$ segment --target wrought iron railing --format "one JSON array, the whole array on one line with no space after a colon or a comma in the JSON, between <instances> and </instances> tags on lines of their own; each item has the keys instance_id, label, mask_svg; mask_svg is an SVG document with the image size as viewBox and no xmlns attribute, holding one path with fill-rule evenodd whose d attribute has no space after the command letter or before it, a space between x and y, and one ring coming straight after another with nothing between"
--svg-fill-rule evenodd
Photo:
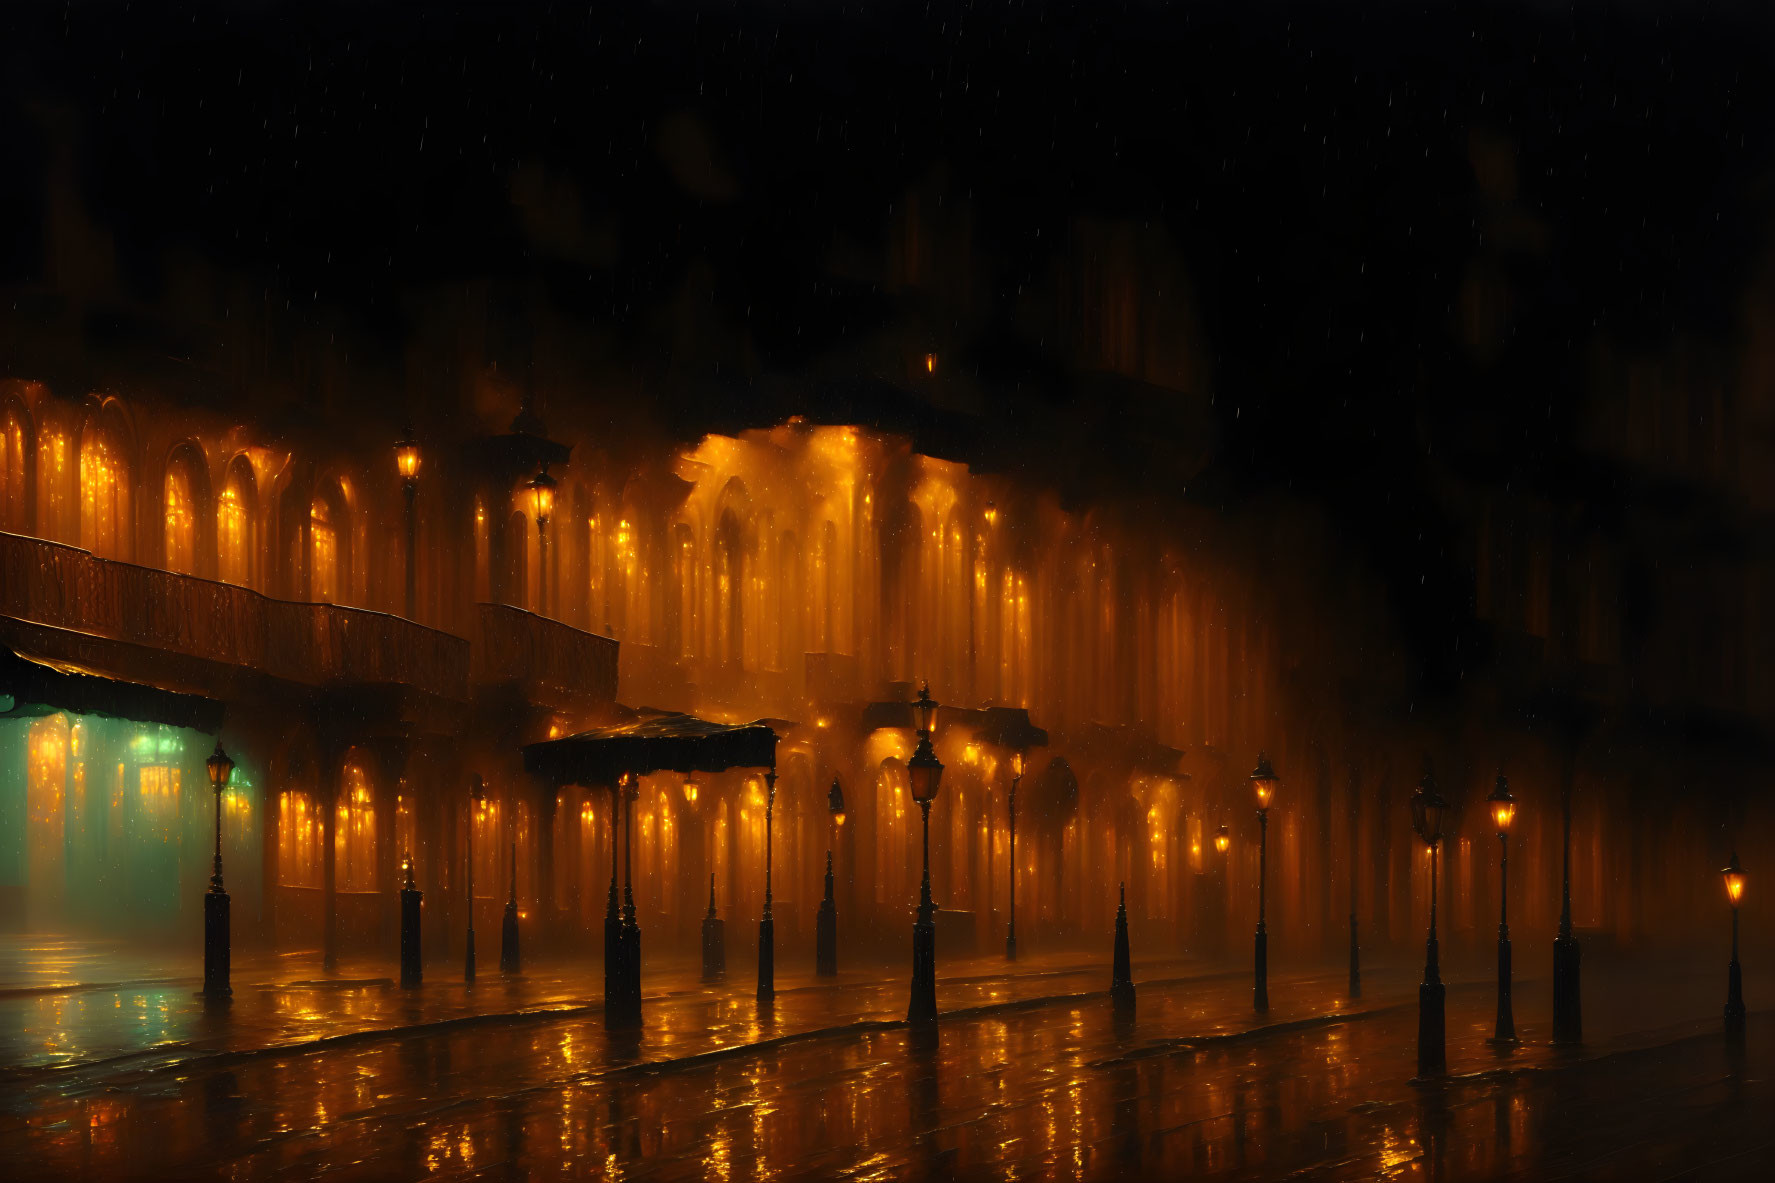
<instances>
[{"instance_id":1,"label":"wrought iron railing","mask_svg":"<svg viewBox=\"0 0 1775 1183\"><path fill-rule=\"evenodd\" d=\"M101 558L79 548L30 537L0 533L0 615L81 633L261 671L273 677L309 685L341 683L407 684L459 701L467 698L470 642L389 614L336 605L275 600L244 587Z\"/></svg>"},{"instance_id":2,"label":"wrought iron railing","mask_svg":"<svg viewBox=\"0 0 1775 1183\"><path fill-rule=\"evenodd\" d=\"M617 685L618 643L610 638L590 633L508 605L483 603L477 605L479 632L474 650L472 676L476 682L514 682L529 688L534 696L546 698L552 693L576 700L614 701Z\"/></svg>"}]
</instances>

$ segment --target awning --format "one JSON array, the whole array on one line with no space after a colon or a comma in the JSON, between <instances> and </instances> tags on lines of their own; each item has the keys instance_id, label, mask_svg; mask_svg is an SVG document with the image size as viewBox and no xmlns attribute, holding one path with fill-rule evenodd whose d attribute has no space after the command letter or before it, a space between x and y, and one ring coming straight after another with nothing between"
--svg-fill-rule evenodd
<instances>
[{"instance_id":1,"label":"awning","mask_svg":"<svg viewBox=\"0 0 1775 1183\"><path fill-rule=\"evenodd\" d=\"M1027 709L995 706L985 709L985 722L976 736L981 741L1007 750L1024 751L1038 747L1047 747L1048 735L1045 729L1034 726L1030 721Z\"/></svg>"},{"instance_id":2,"label":"awning","mask_svg":"<svg viewBox=\"0 0 1775 1183\"><path fill-rule=\"evenodd\" d=\"M628 773L642 774L661 771L714 773L733 768L774 766L778 733L764 721L737 725L720 724L686 714L641 708L627 721L524 747L525 770L554 784L609 785Z\"/></svg>"},{"instance_id":3,"label":"awning","mask_svg":"<svg viewBox=\"0 0 1775 1183\"><path fill-rule=\"evenodd\" d=\"M59 711L182 727L213 734L220 731L226 707L222 703L200 696L114 679L75 664L19 654L7 648L0 648L0 701L0 717L23 717Z\"/></svg>"}]
</instances>

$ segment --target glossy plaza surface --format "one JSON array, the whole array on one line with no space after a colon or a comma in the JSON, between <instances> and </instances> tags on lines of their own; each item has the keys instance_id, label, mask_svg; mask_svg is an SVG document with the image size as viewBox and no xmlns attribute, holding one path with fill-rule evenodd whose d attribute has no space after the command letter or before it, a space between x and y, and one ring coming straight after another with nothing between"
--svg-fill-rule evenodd
<instances>
[{"instance_id":1,"label":"glossy plaza surface","mask_svg":"<svg viewBox=\"0 0 1775 1183\"><path fill-rule=\"evenodd\" d=\"M1589 1042L1581 1053L1550 1048L1544 1021L1523 1025L1521 1049L1505 1055L1489 1044L1492 990L1483 972L1449 982L1449 1077L1430 1086L1410 1080L1416 1020L1410 967L1368 967L1363 1000L1343 998L1341 971L1272 973L1272 1013L1254 1018L1243 973L1137 958L1138 1013L1118 1020L1105 959L1025 958L1012 972L997 958L954 963L937 988L942 1020L931 1030L902 1023L905 980L892 972L846 971L835 985L780 981L775 1007L760 1011L746 982L706 989L689 966L664 968L649 986L646 1029L609 1033L573 976L548 965L521 979L400 991L385 980L270 980L313 967L259 962L238 967L236 1001L226 1014L203 1010L187 982L5 996L0 1009L11 1032L0 1151L48 1177L469 1177L484 1172L588 1170L628 1179L1004 1176L1089 1179L1308 1173L1325 1178L1632 1178L1691 1169L1708 1178L1752 1178L1768 1152L1769 1082L1749 1067L1771 1052L1766 1021L1738 1049L1718 1038L1717 978L1593 966ZM1551 1001L1545 978L1518 984L1525 1009L1544 1016Z\"/></svg>"}]
</instances>

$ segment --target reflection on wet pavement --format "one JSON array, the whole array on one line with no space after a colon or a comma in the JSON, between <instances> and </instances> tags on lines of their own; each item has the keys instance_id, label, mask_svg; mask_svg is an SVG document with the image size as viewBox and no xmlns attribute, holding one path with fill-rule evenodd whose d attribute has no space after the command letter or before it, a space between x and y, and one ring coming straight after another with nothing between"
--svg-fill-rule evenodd
<instances>
[{"instance_id":1,"label":"reflection on wet pavement","mask_svg":"<svg viewBox=\"0 0 1775 1183\"><path fill-rule=\"evenodd\" d=\"M786 993L772 1014L734 995L690 991L654 1005L641 1035L609 1034L596 1014L452 1025L292 1052L215 1056L157 1070L128 1065L16 1080L0 1118L0 1142L10 1162L33 1161L46 1176L406 1177L501 1174L550 1169L635 1179L1030 1177L1108 1179L1180 1174L1462 1178L1556 1174L1633 1178L1708 1162L1708 1177L1746 1175L1767 1151L1767 1083L1736 1065L1706 1018L1716 984L1700 976L1653 984L1671 1025L1650 1046L1634 1006L1611 1007L1607 976L1598 973L1588 1060L1556 1055L1530 1028L1522 1048L1503 1054L1485 1044L1492 995L1479 981L1450 989L1450 1081L1437 1087L1413 1084L1411 973L1375 969L1368 998L1354 1006L1337 997L1338 974L1276 975L1276 1010L1255 1031L1244 977L1142 983L1137 1017L1118 1022L1095 972L958 984L937 1032L913 1031L872 1009L880 999L903 1005L904 983L885 981ZM1754 1015L1748 1063L1766 1063L1769 1039ZM1518 1010L1532 1016L1543 984L1528 982ZM868 1018L864 1025L809 1024L841 1013ZM1047 1005L990 1005L1047 995Z\"/></svg>"}]
</instances>

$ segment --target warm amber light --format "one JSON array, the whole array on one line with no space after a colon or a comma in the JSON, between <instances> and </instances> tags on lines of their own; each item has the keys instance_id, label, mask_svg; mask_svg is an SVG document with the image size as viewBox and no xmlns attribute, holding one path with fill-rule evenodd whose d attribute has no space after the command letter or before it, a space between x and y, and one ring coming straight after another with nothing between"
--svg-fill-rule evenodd
<instances>
[{"instance_id":1,"label":"warm amber light","mask_svg":"<svg viewBox=\"0 0 1775 1183\"><path fill-rule=\"evenodd\" d=\"M415 480L421 464L421 454L417 443L409 434L397 444L395 451L398 472L404 481L411 482Z\"/></svg>"},{"instance_id":2,"label":"warm amber light","mask_svg":"<svg viewBox=\"0 0 1775 1183\"><path fill-rule=\"evenodd\" d=\"M544 468L531 481L528 487L532 516L539 525L546 525L554 510L556 482Z\"/></svg>"},{"instance_id":3,"label":"warm amber light","mask_svg":"<svg viewBox=\"0 0 1775 1183\"><path fill-rule=\"evenodd\" d=\"M840 810L832 814L833 821L838 826L844 826L847 815L845 811Z\"/></svg>"},{"instance_id":4,"label":"warm amber light","mask_svg":"<svg viewBox=\"0 0 1775 1183\"><path fill-rule=\"evenodd\" d=\"M1222 826L1216 835L1214 841L1215 850L1219 853L1225 854L1230 849L1230 835L1226 827Z\"/></svg>"},{"instance_id":5,"label":"warm amber light","mask_svg":"<svg viewBox=\"0 0 1775 1183\"><path fill-rule=\"evenodd\" d=\"M685 802L694 804L698 800L699 787L697 782L693 781L686 781L683 785L683 791Z\"/></svg>"},{"instance_id":6,"label":"warm amber light","mask_svg":"<svg viewBox=\"0 0 1775 1183\"><path fill-rule=\"evenodd\" d=\"M936 362L936 353L927 353L925 356L925 362L927 373L934 373Z\"/></svg>"},{"instance_id":7,"label":"warm amber light","mask_svg":"<svg viewBox=\"0 0 1775 1183\"><path fill-rule=\"evenodd\" d=\"M1267 809L1279 781L1266 755L1260 754L1256 767L1249 777L1255 793L1259 810Z\"/></svg>"},{"instance_id":8,"label":"warm amber light","mask_svg":"<svg viewBox=\"0 0 1775 1183\"><path fill-rule=\"evenodd\" d=\"M1745 888L1745 874L1737 859L1737 855L1734 851L1728 864L1722 871L1729 901L1735 909L1740 903Z\"/></svg>"},{"instance_id":9,"label":"warm amber light","mask_svg":"<svg viewBox=\"0 0 1775 1183\"><path fill-rule=\"evenodd\" d=\"M1494 822L1498 833L1505 834L1510 830L1515 810L1515 803L1501 801L1493 803L1493 812Z\"/></svg>"}]
</instances>

